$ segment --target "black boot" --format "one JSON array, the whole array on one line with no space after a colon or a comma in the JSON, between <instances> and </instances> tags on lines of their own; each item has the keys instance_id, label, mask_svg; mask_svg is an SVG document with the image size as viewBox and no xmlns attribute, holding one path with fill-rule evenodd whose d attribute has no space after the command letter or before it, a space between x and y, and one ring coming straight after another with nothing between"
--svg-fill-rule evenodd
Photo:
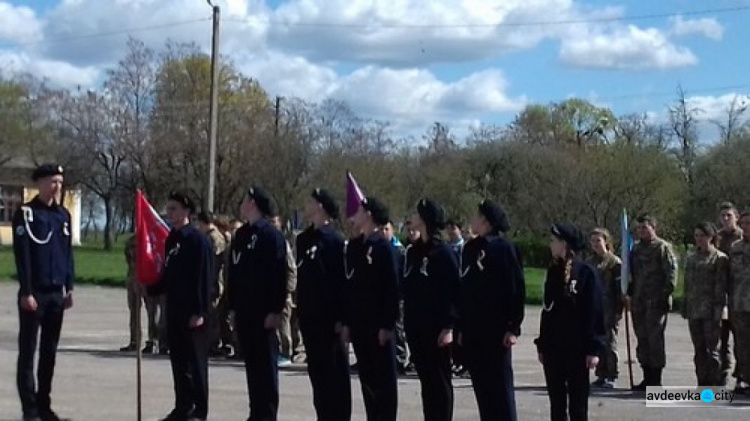
<instances>
[{"instance_id":1,"label":"black boot","mask_svg":"<svg viewBox=\"0 0 750 421\"><path fill-rule=\"evenodd\" d=\"M643 373L643 378L642 382L632 387L632 391L644 392L646 391L646 387L651 384L651 369L645 366L642 367Z\"/></svg>"},{"instance_id":2,"label":"black boot","mask_svg":"<svg viewBox=\"0 0 750 421\"><path fill-rule=\"evenodd\" d=\"M661 387L662 385L662 374L663 368L653 368L652 371L651 386L657 386Z\"/></svg>"}]
</instances>

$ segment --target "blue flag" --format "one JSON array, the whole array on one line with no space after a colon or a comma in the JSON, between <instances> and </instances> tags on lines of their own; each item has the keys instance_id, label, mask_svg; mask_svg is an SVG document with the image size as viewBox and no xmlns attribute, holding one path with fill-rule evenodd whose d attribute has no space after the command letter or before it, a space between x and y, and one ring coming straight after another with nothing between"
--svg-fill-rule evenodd
<instances>
[{"instance_id":1,"label":"blue flag","mask_svg":"<svg viewBox=\"0 0 750 421\"><path fill-rule=\"evenodd\" d=\"M622 262L621 267L621 287L623 295L627 294L628 284L629 286L630 270L630 254L634 242L629 229L629 224L627 210L623 209L621 224L621 258Z\"/></svg>"}]
</instances>

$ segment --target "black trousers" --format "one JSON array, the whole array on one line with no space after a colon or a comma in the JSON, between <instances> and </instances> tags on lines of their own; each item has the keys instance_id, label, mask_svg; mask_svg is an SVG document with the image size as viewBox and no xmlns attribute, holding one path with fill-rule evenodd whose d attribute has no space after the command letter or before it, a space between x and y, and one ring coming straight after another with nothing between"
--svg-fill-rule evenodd
<instances>
[{"instance_id":1,"label":"black trousers","mask_svg":"<svg viewBox=\"0 0 750 421\"><path fill-rule=\"evenodd\" d=\"M464 333L464 349L466 361L471 378L481 421L515 421L517 417L515 400L514 381L512 365L512 351L504 347L500 338L484 338L477 336L473 338Z\"/></svg>"},{"instance_id":2,"label":"black trousers","mask_svg":"<svg viewBox=\"0 0 750 421\"><path fill-rule=\"evenodd\" d=\"M589 370L586 366L586 355L571 355L564 352L544 352L543 357L543 366L551 408L551 421L580 421L587 420L587 415L589 391Z\"/></svg>"},{"instance_id":3,"label":"black trousers","mask_svg":"<svg viewBox=\"0 0 750 421\"><path fill-rule=\"evenodd\" d=\"M23 413L28 416L37 415L39 410L45 411L50 409L51 401L50 396L57 350L63 319L63 295L61 290L57 292L38 293L34 295L38 305L37 310L33 312L27 311L19 307L19 332L18 341L19 353L17 363L17 387L22 406ZM41 333L39 343L39 360L36 380L39 384L35 385L34 368L34 358L37 346L37 337L41 327Z\"/></svg>"},{"instance_id":4,"label":"black trousers","mask_svg":"<svg viewBox=\"0 0 750 421\"><path fill-rule=\"evenodd\" d=\"M406 330L413 361L420 381L424 421L451 421L453 416L454 396L452 382L450 347L440 348L437 343L440 330L415 328Z\"/></svg>"},{"instance_id":5,"label":"black trousers","mask_svg":"<svg viewBox=\"0 0 750 421\"><path fill-rule=\"evenodd\" d=\"M174 383L175 401L175 408L178 413L191 415L200 418L206 418L208 413L208 351L210 346L209 339L209 329L206 320L203 326L195 329L189 329L189 317L170 317L167 321L167 337L170 353L170 359Z\"/></svg>"},{"instance_id":6,"label":"black trousers","mask_svg":"<svg viewBox=\"0 0 750 421\"><path fill-rule=\"evenodd\" d=\"M314 405L318 421L349 421L351 417L352 405L351 386L349 368L348 353L339 335L334 332L333 325L328 328L323 328L315 326L307 326L302 320L301 329L307 358L308 372L312 388Z\"/></svg>"},{"instance_id":7,"label":"black trousers","mask_svg":"<svg viewBox=\"0 0 750 421\"><path fill-rule=\"evenodd\" d=\"M397 417L397 409L398 403L396 357L394 341L390 341L384 346L380 346L378 339L378 328L366 326L352 326L350 330L352 344L356 355L360 380L365 408L368 421L395 421Z\"/></svg>"},{"instance_id":8,"label":"black trousers","mask_svg":"<svg viewBox=\"0 0 750 421\"><path fill-rule=\"evenodd\" d=\"M277 360L279 351L278 338L275 330L265 330L264 325L265 316L258 316L236 315L236 329L245 364L250 410L249 421L276 421L277 417L279 401L278 378L278 364Z\"/></svg>"}]
</instances>

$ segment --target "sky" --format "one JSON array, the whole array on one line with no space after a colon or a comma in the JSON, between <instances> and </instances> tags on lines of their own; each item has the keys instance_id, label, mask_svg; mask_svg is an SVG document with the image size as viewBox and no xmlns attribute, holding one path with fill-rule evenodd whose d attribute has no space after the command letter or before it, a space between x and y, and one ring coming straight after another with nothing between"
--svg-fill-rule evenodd
<instances>
[{"instance_id":1,"label":"sky","mask_svg":"<svg viewBox=\"0 0 750 421\"><path fill-rule=\"evenodd\" d=\"M680 84L704 121L720 118L733 98L745 99L750 91L750 55L747 47L750 37L750 0L619 0L283 0L214 0L222 9L221 54L234 62L245 74L258 80L269 94L315 101L331 98L346 101L360 116L393 122L394 130L406 133L423 132L432 122L442 121L459 131L483 123L508 123L528 103L550 103L577 96L612 109L616 114L645 113L662 119ZM209 52L211 31L210 9L205 0L0 0L0 73L28 72L48 79L53 86L95 88L124 53L128 35L142 40L149 46L158 50L166 39L195 42Z\"/></svg>"}]
</instances>

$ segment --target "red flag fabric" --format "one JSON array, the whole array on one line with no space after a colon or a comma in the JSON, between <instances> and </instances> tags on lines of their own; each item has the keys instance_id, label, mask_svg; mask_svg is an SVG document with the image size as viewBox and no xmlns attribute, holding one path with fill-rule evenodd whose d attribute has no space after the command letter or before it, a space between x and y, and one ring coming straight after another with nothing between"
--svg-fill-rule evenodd
<instances>
[{"instance_id":1,"label":"red flag fabric","mask_svg":"<svg viewBox=\"0 0 750 421\"><path fill-rule=\"evenodd\" d=\"M365 197L361 189L360 189L351 172L347 170L347 187L346 191L347 195L346 210L346 217L348 218L354 215L357 211L362 201Z\"/></svg>"},{"instance_id":2,"label":"red flag fabric","mask_svg":"<svg viewBox=\"0 0 750 421\"><path fill-rule=\"evenodd\" d=\"M151 285L159 281L162 270L165 257L165 242L169 232L168 226L146 199L139 189L136 195L136 222L135 220L137 252L136 253L136 262L137 278L142 284Z\"/></svg>"}]
</instances>

